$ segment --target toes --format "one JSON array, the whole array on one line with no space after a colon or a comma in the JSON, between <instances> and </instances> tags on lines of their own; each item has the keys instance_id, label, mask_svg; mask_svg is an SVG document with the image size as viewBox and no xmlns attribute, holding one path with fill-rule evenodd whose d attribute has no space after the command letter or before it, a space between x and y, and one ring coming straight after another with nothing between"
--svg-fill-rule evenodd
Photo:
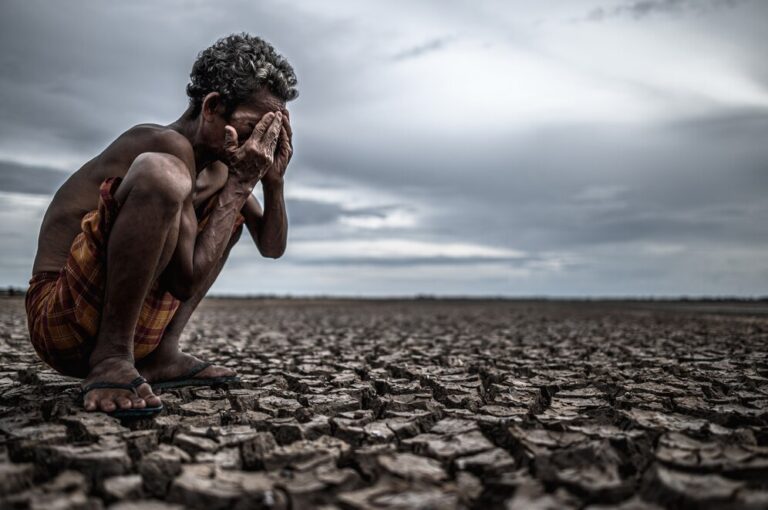
<instances>
[{"instance_id":1,"label":"toes","mask_svg":"<svg viewBox=\"0 0 768 510\"><path fill-rule=\"evenodd\" d=\"M146 407L146 403L143 399L139 398L134 398L132 401L133 408L137 408L138 409Z\"/></svg>"},{"instance_id":2,"label":"toes","mask_svg":"<svg viewBox=\"0 0 768 510\"><path fill-rule=\"evenodd\" d=\"M97 409L97 402L93 399L87 399L85 402L84 407L86 411L96 411Z\"/></svg>"},{"instance_id":3,"label":"toes","mask_svg":"<svg viewBox=\"0 0 768 510\"><path fill-rule=\"evenodd\" d=\"M157 407L161 405L161 401L152 391L151 387L145 383L138 387L137 391L140 397L145 401L147 406L152 407Z\"/></svg>"},{"instance_id":4,"label":"toes","mask_svg":"<svg viewBox=\"0 0 768 510\"><path fill-rule=\"evenodd\" d=\"M234 370L221 366L215 365L210 367L205 371L203 373L205 377L227 377L234 376L237 374ZM200 377L199 375L195 377Z\"/></svg>"},{"instance_id":5,"label":"toes","mask_svg":"<svg viewBox=\"0 0 768 510\"><path fill-rule=\"evenodd\" d=\"M132 407L132 403L131 399L124 397L119 397L116 399L118 406L122 409L129 409Z\"/></svg>"},{"instance_id":6,"label":"toes","mask_svg":"<svg viewBox=\"0 0 768 510\"><path fill-rule=\"evenodd\" d=\"M115 403L112 399L108 398L104 398L99 401L99 407L102 411L106 412L110 412L114 411L116 407Z\"/></svg>"}]
</instances>

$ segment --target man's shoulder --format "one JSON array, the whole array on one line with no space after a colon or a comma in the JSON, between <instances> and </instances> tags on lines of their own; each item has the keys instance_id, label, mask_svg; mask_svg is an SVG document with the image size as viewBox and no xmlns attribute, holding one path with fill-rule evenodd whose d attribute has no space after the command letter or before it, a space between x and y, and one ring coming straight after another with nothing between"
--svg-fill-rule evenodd
<instances>
[{"instance_id":1,"label":"man's shoulder","mask_svg":"<svg viewBox=\"0 0 768 510\"><path fill-rule=\"evenodd\" d=\"M167 127L154 124L140 124L130 128L119 136L108 150L120 153L127 153L135 155L147 152L167 153L181 159L189 168L194 168L194 152L191 144L188 139L176 131Z\"/></svg>"}]
</instances>

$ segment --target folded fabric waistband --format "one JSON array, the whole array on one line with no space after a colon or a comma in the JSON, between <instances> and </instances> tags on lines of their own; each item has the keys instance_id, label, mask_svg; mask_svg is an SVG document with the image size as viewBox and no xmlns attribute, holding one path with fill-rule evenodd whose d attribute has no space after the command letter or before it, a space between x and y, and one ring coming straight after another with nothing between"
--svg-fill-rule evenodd
<instances>
[{"instance_id":1,"label":"folded fabric waistband","mask_svg":"<svg viewBox=\"0 0 768 510\"><path fill-rule=\"evenodd\" d=\"M60 271L40 271L33 274L29 282L30 285L37 282L50 280L57 279L61 273Z\"/></svg>"}]
</instances>

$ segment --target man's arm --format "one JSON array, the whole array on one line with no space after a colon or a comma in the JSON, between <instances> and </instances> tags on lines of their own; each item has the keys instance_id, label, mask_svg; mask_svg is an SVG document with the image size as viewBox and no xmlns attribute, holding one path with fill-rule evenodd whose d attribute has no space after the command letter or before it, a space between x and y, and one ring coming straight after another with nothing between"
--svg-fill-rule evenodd
<instances>
[{"instance_id":1,"label":"man's arm","mask_svg":"<svg viewBox=\"0 0 768 510\"><path fill-rule=\"evenodd\" d=\"M292 131L288 110L283 110L283 120L278 143L272 164L261 180L264 194L264 207L263 212L255 197L249 197L243 210L247 226L252 238L263 256L273 258L279 258L284 252L286 247L288 226L283 191L285 173L293 153L292 140Z\"/></svg>"},{"instance_id":2,"label":"man's arm","mask_svg":"<svg viewBox=\"0 0 768 510\"><path fill-rule=\"evenodd\" d=\"M256 184L271 164L275 145L279 136L281 123L277 116L266 114L254 130L252 138L238 148L236 144L236 132L231 127L227 127L228 150L231 154L231 160L228 164L230 175L216 199L216 203L203 230L197 234L198 226L191 197L184 206L176 249L164 274L164 282L172 294L178 298L184 300L197 293L206 282L208 276L220 259L229 241L238 212L242 209Z\"/></svg>"},{"instance_id":3,"label":"man's arm","mask_svg":"<svg viewBox=\"0 0 768 510\"><path fill-rule=\"evenodd\" d=\"M229 240L238 211L250 195L250 190L246 187L227 183L217 197L216 203L203 230L198 234L198 224L191 198L187 201L182 212L179 233L176 248L168 265L163 273L163 283L171 294L182 301L188 299L196 293L223 254Z\"/></svg>"},{"instance_id":4,"label":"man's arm","mask_svg":"<svg viewBox=\"0 0 768 510\"><path fill-rule=\"evenodd\" d=\"M288 225L282 185L276 186L263 186L265 206L263 210L255 197L251 196L247 199L242 210L248 230L261 255L271 258L279 258L284 253L286 246Z\"/></svg>"}]
</instances>

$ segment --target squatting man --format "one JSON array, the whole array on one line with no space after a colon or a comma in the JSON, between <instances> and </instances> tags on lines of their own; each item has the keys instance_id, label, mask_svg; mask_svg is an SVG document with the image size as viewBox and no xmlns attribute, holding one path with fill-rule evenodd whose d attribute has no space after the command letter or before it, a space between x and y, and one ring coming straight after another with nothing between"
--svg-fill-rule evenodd
<instances>
[{"instance_id":1,"label":"squatting man","mask_svg":"<svg viewBox=\"0 0 768 510\"><path fill-rule=\"evenodd\" d=\"M264 40L244 33L223 38L197 56L187 87L189 106L178 120L166 126L145 123L129 129L76 172L57 191L43 219L26 305L31 342L40 358L62 374L83 378L83 403L86 411L103 411L120 417L153 415L163 409L154 389L189 385L210 385L237 380L233 370L206 362L179 350L179 337L191 315L217 277L245 225L262 256L277 258L285 251L287 228L283 191L285 173L292 154L292 132L286 103L297 96L296 77L290 64ZM259 181L263 187L264 208L251 193Z\"/></svg>"}]
</instances>

